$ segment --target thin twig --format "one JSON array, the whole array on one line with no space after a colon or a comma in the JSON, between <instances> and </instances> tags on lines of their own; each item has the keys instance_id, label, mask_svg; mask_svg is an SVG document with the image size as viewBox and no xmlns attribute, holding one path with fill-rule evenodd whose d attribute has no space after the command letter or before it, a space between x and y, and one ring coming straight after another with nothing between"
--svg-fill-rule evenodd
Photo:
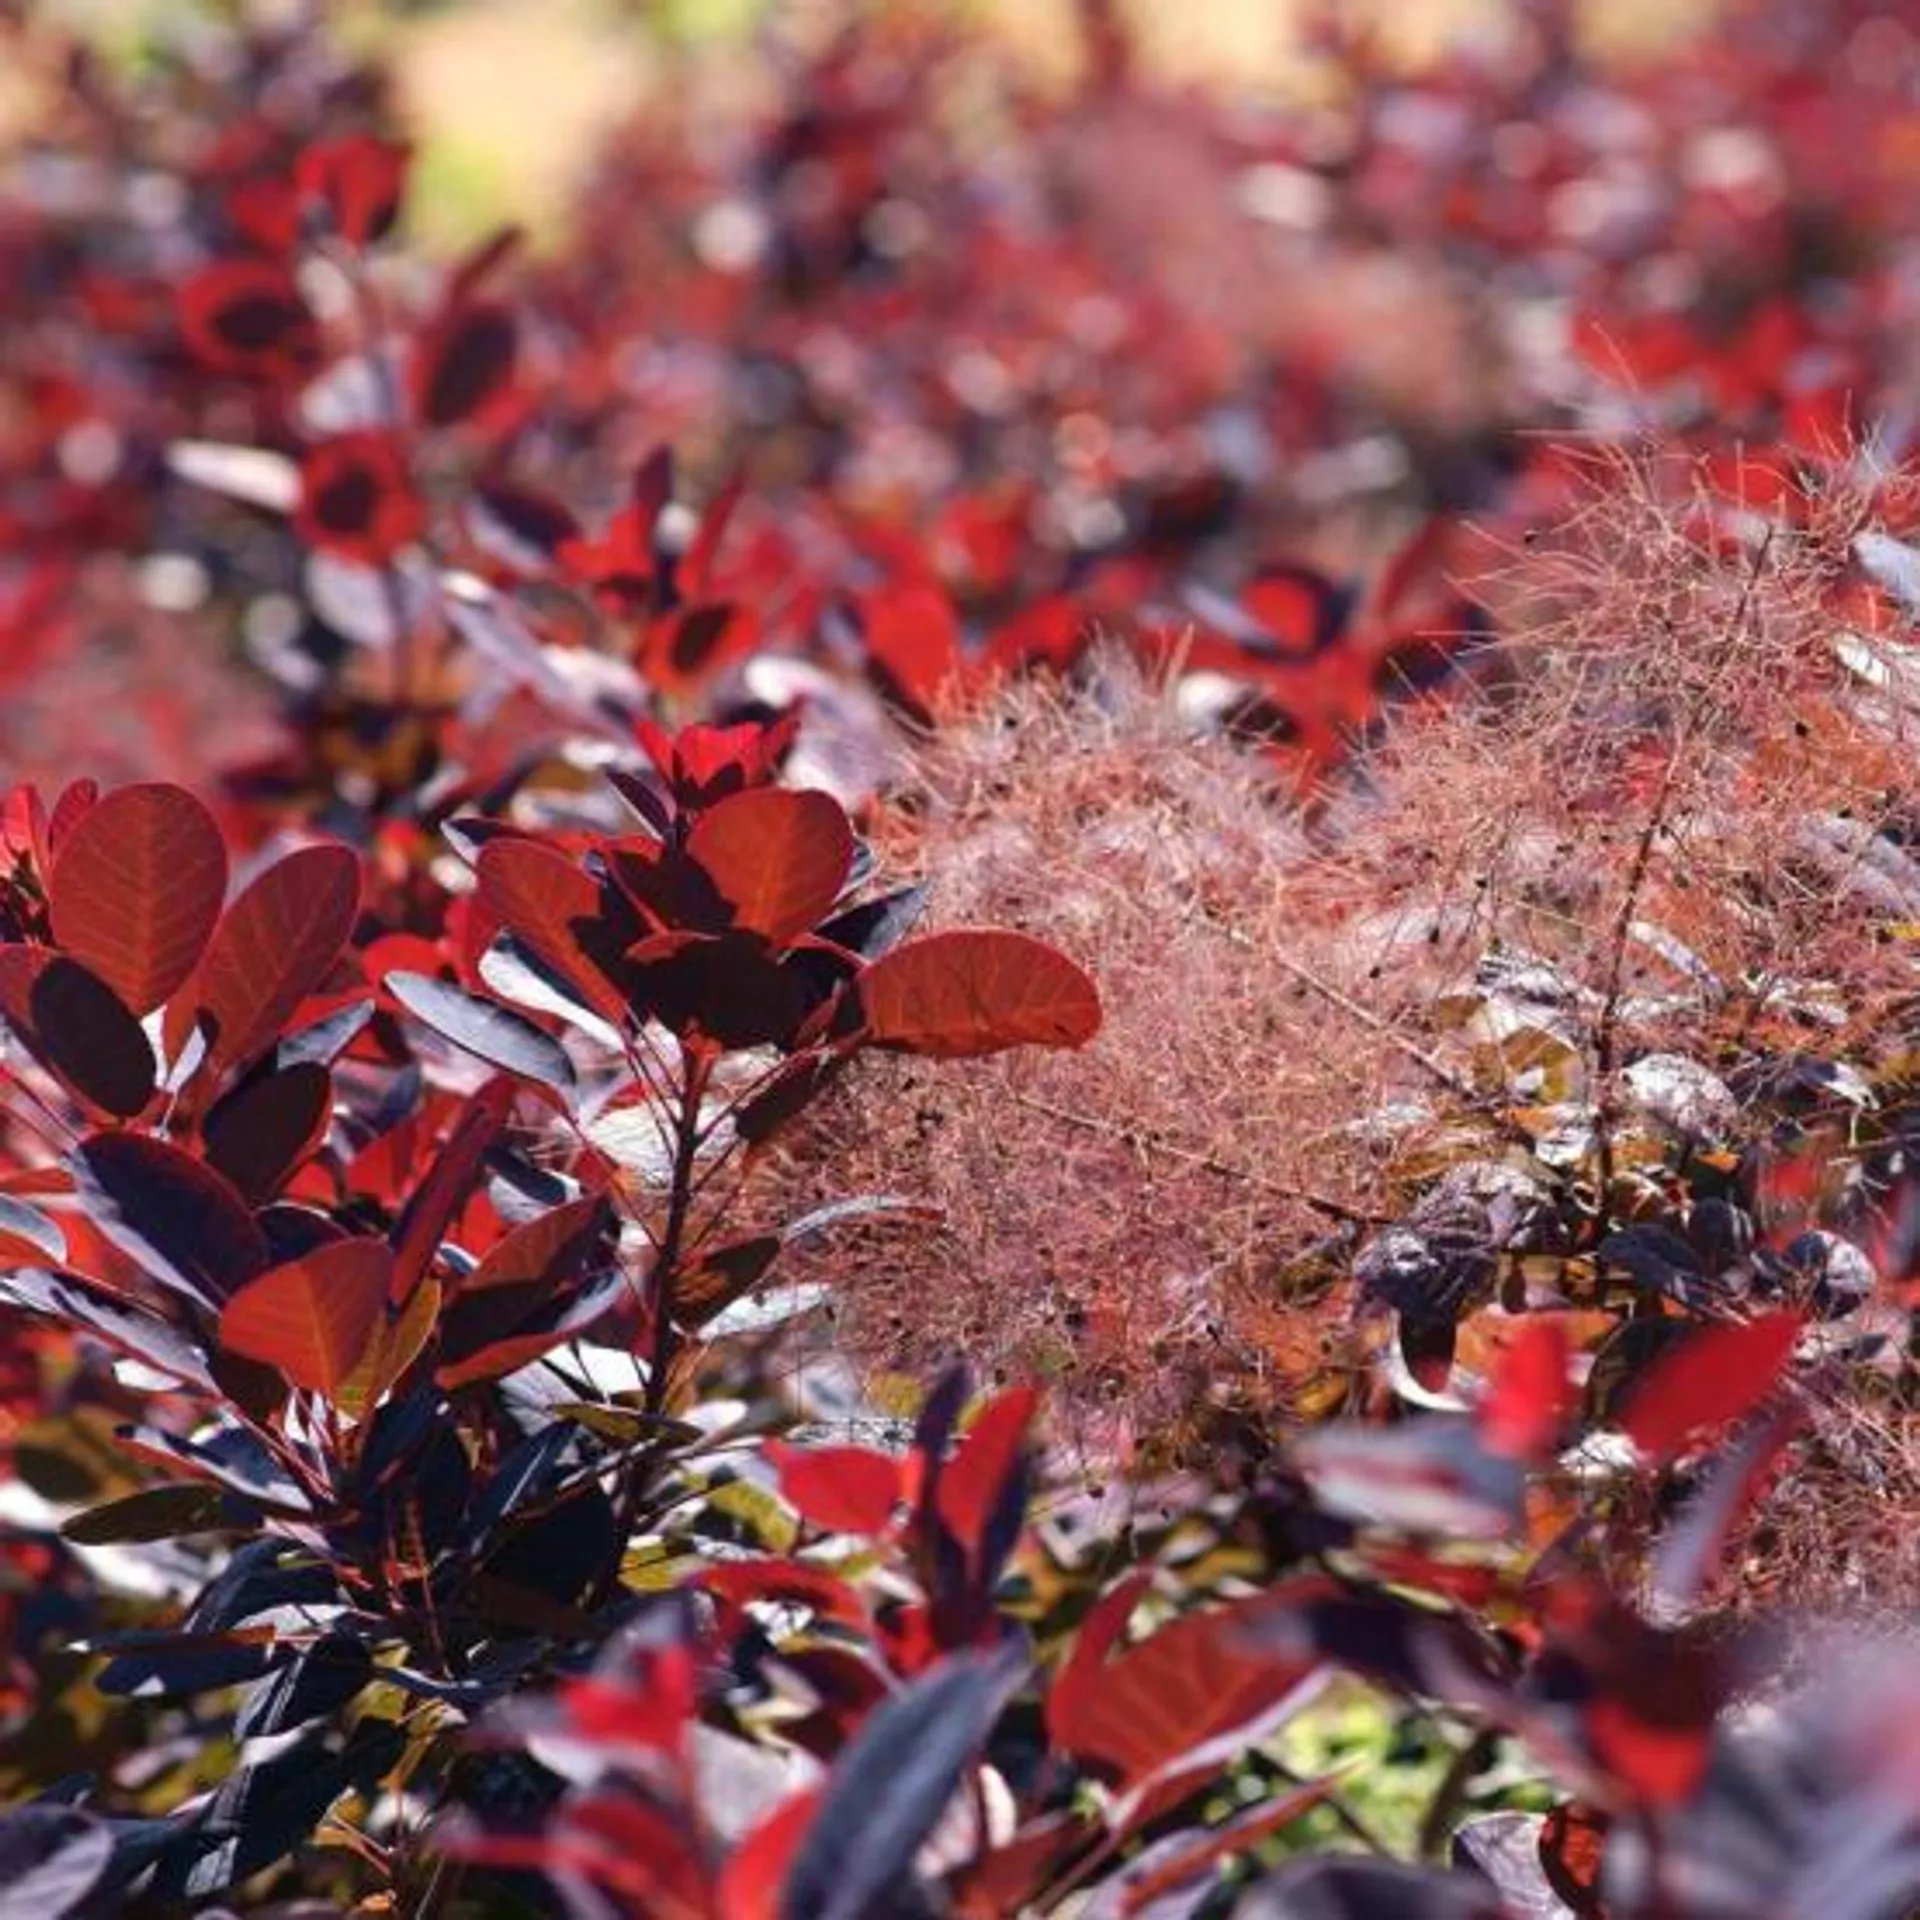
<instances>
[{"instance_id":1,"label":"thin twig","mask_svg":"<svg viewBox=\"0 0 1920 1920\"><path fill-rule=\"evenodd\" d=\"M1110 1121L1098 1115L1073 1110L1016 1090L1011 1092L1013 1102L1061 1123L1114 1140L1131 1147L1166 1154L1226 1179L1297 1201L1342 1222L1365 1225L1382 1224L1387 1216L1356 1208L1313 1190L1279 1181L1250 1168L1202 1150L1185 1147L1158 1129Z\"/></svg>"},{"instance_id":2,"label":"thin twig","mask_svg":"<svg viewBox=\"0 0 1920 1920\"><path fill-rule=\"evenodd\" d=\"M1706 724L1705 702L1697 700L1683 717L1639 837L1610 934L1608 962L1601 1008L1594 1030L1594 1111L1598 1138L1594 1230L1597 1238L1605 1233L1614 1174L1613 1130L1609 1088L1614 1071L1620 1006L1631 935L1651 873L1658 841L1668 822L1681 768L1693 741ZM1755 594L1773 545L1774 529L1770 526L1757 547L1728 626L1729 637L1737 639L1749 620Z\"/></svg>"}]
</instances>

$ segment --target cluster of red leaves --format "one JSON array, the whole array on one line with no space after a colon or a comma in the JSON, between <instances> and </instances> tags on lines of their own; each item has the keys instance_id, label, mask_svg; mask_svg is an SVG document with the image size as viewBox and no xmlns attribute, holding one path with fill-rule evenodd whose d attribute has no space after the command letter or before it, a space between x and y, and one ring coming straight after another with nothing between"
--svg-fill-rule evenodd
<instances>
[{"instance_id":1,"label":"cluster of red leaves","mask_svg":"<svg viewBox=\"0 0 1920 1920\"><path fill-rule=\"evenodd\" d=\"M1328 1430L1298 1451L1304 1482L1271 1483L1252 1496L1245 1517L1297 1531L1312 1510L1322 1546L1263 1587L1128 1633L1162 1583L1150 1567L1113 1582L1055 1647L1036 1649L994 1585L1022 1536L1034 1398L1023 1389L989 1400L955 1442L958 1378L934 1390L904 1457L852 1447L769 1447L781 1494L803 1524L797 1552L717 1567L699 1581L712 1613L656 1609L547 1700L504 1708L489 1725L499 1743L532 1743L571 1783L538 1831L451 1830L456 1855L496 1866L538 1866L620 1913L728 1916L880 1911L911 1882L963 1915L1046 1911L1093 1882L1119 1913L1218 1889L1217 1871L1338 1792L1336 1777L1293 1784L1211 1830L1166 1822L1230 1757L1300 1712L1335 1666L1395 1691L1450 1701L1523 1736L1581 1794L1502 1860L1471 1836L1455 1857L1489 1877L1445 1876L1342 1856L1302 1859L1260 1883L1242 1911L1297 1899L1303 1911L1361 1914L1385 1891L1395 1913L1496 1915L1519 1911L1690 1912L1703 1827L1730 1838L1747 1765L1715 1732L1743 1670L1738 1649L1649 1624L1572 1574L1526 1578L1457 1556L1462 1535L1493 1539L1521 1525L1526 1475L1550 1464L1573 1416L1564 1337L1541 1319L1515 1344L1475 1422L1425 1421L1390 1435ZM1785 1318L1698 1336L1645 1379L1625 1424L1653 1465L1687 1453L1770 1400L1797 1323ZM806 1703L785 1725L802 1783L743 1822L716 1802L688 1736L709 1687L724 1725L745 1729L775 1699ZM1750 1445L1675 1526L1664 1551L1671 1598L1703 1573L1759 1469ZM890 1578L873 1586L835 1570L832 1542L851 1534L885 1559ZM1769 1897L1758 1859L1725 1884L1727 1899ZM1684 1836L1673 1857L1649 1863L1641 1841L1653 1829ZM1892 1779L1854 1747L1844 1770ZM1157 1828L1163 1837L1125 1865L1134 1835ZM1837 1756L1861 1729L1819 1731ZM1871 1873L1910 1870L1897 1850Z\"/></svg>"}]
</instances>

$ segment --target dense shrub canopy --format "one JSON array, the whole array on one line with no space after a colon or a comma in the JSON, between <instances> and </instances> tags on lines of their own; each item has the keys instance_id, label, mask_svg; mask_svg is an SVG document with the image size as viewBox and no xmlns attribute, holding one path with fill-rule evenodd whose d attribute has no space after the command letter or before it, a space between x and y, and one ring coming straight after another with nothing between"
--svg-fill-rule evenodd
<instances>
[{"instance_id":1,"label":"dense shrub canopy","mask_svg":"<svg viewBox=\"0 0 1920 1920\"><path fill-rule=\"evenodd\" d=\"M933 8L762 9L750 44L639 19L657 85L541 227L438 250L387 52L312 9L221 7L87 41L51 11L0 7L13 82L0 138L0 1484L0 1913L760 1916L1900 1916L1920 1891L1914 1098L1916 454L1920 34L1867 0L1727 0L1643 61L1600 54L1561 0L1411 68L1343 9L1310 12L1286 86L1175 88L1111 0L1083 0L1064 74Z\"/></svg>"}]
</instances>

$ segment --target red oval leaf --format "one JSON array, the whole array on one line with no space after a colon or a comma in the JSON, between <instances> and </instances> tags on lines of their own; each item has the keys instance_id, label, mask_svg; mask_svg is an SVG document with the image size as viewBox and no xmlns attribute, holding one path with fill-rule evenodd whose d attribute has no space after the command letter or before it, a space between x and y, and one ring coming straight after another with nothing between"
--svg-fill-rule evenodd
<instances>
[{"instance_id":1,"label":"red oval leaf","mask_svg":"<svg viewBox=\"0 0 1920 1920\"><path fill-rule=\"evenodd\" d=\"M1803 1323L1796 1312L1773 1312L1743 1323L1715 1325L1694 1333L1661 1355L1628 1395L1620 1423L1641 1454L1658 1465L1674 1459L1694 1438L1733 1422L1754 1408L1773 1389L1787 1363Z\"/></svg>"},{"instance_id":2,"label":"red oval leaf","mask_svg":"<svg viewBox=\"0 0 1920 1920\"><path fill-rule=\"evenodd\" d=\"M960 626L951 601L938 586L910 583L883 588L866 596L861 607L869 661L885 690L918 718L930 717L943 693L964 677L965 663Z\"/></svg>"},{"instance_id":3,"label":"red oval leaf","mask_svg":"<svg viewBox=\"0 0 1920 1920\"><path fill-rule=\"evenodd\" d=\"M978 1554L1027 1449L1027 1434L1038 1407L1039 1395L1030 1387L1008 1389L989 1403L967 1429L962 1442L936 1481L935 1504L941 1520L972 1556Z\"/></svg>"},{"instance_id":4,"label":"red oval leaf","mask_svg":"<svg viewBox=\"0 0 1920 1920\"><path fill-rule=\"evenodd\" d=\"M829 1531L873 1535L884 1531L903 1490L902 1462L880 1451L854 1446L806 1447L773 1440L763 1450L779 1476L782 1496L808 1521Z\"/></svg>"},{"instance_id":5,"label":"red oval leaf","mask_svg":"<svg viewBox=\"0 0 1920 1920\"><path fill-rule=\"evenodd\" d=\"M626 1000L593 957L594 932L601 919L600 889L592 879L557 850L532 840L502 838L488 841L481 849L475 868L480 902L593 1010L617 1024L626 1016Z\"/></svg>"},{"instance_id":6,"label":"red oval leaf","mask_svg":"<svg viewBox=\"0 0 1920 1920\"><path fill-rule=\"evenodd\" d=\"M842 806L825 792L756 788L734 794L701 814L687 839L687 854L711 883L730 914L729 926L758 933L777 945L785 945L826 918L848 877L854 854L853 834Z\"/></svg>"},{"instance_id":7,"label":"red oval leaf","mask_svg":"<svg viewBox=\"0 0 1920 1920\"><path fill-rule=\"evenodd\" d=\"M47 845L50 856L58 856L67 836L101 797L98 782L90 778L81 778L73 781L63 788L52 809L47 828Z\"/></svg>"},{"instance_id":8,"label":"red oval leaf","mask_svg":"<svg viewBox=\"0 0 1920 1920\"><path fill-rule=\"evenodd\" d=\"M1569 1354L1565 1330L1560 1321L1541 1314L1530 1316L1498 1357L1479 1415L1483 1440L1492 1453L1529 1462L1547 1457L1558 1440L1573 1402L1568 1376Z\"/></svg>"},{"instance_id":9,"label":"red oval leaf","mask_svg":"<svg viewBox=\"0 0 1920 1920\"><path fill-rule=\"evenodd\" d=\"M733 1920L783 1920L782 1891L800 1844L818 1808L823 1789L808 1786L779 1803L744 1835L722 1866L716 1888L717 1910Z\"/></svg>"},{"instance_id":10,"label":"red oval leaf","mask_svg":"<svg viewBox=\"0 0 1920 1920\"><path fill-rule=\"evenodd\" d=\"M382 239L395 223L411 157L409 145L359 133L316 142L303 151L295 167L294 184L299 193L322 203L336 232L357 247Z\"/></svg>"},{"instance_id":11,"label":"red oval leaf","mask_svg":"<svg viewBox=\"0 0 1920 1920\"><path fill-rule=\"evenodd\" d=\"M589 1195L561 1205L512 1229L490 1250L477 1269L451 1290L440 1322L441 1357L436 1376L445 1387L488 1376L497 1348L508 1356L499 1371L510 1371L525 1339L538 1335L531 1354L559 1341L560 1334L546 1334L547 1310L573 1289L605 1241L612 1208L603 1195Z\"/></svg>"},{"instance_id":12,"label":"red oval leaf","mask_svg":"<svg viewBox=\"0 0 1920 1920\"><path fill-rule=\"evenodd\" d=\"M1139 1783L1176 1765L1194 1750L1257 1719L1283 1699L1317 1663L1316 1659L1278 1660L1253 1649L1240 1629L1271 1601L1261 1595L1254 1600L1177 1618L1081 1679L1073 1690L1058 1686L1049 1708L1049 1727L1056 1745L1117 1782Z\"/></svg>"},{"instance_id":13,"label":"red oval leaf","mask_svg":"<svg viewBox=\"0 0 1920 1920\"><path fill-rule=\"evenodd\" d=\"M228 880L226 849L218 827L207 808L187 790L164 782L126 786L104 797L83 814L62 841L49 884L51 926L58 944L103 979L138 1017L161 1005L187 978L204 951L218 919Z\"/></svg>"},{"instance_id":14,"label":"red oval leaf","mask_svg":"<svg viewBox=\"0 0 1920 1920\"><path fill-rule=\"evenodd\" d=\"M978 1057L1020 1045L1076 1048L1093 1038L1102 1023L1099 997L1091 980L1072 960L1040 940L1009 930L955 930L922 937L894 949L866 969L857 983L865 1037L873 1045L939 1057Z\"/></svg>"},{"instance_id":15,"label":"red oval leaf","mask_svg":"<svg viewBox=\"0 0 1920 1920\"><path fill-rule=\"evenodd\" d=\"M220 1337L223 1348L279 1370L297 1388L332 1399L352 1373L380 1329L394 1260L387 1243L370 1236L328 1241L305 1256L274 1267L239 1290L220 1311Z\"/></svg>"},{"instance_id":16,"label":"red oval leaf","mask_svg":"<svg viewBox=\"0 0 1920 1920\"><path fill-rule=\"evenodd\" d=\"M511 1229L489 1250L476 1269L454 1288L455 1299L493 1290L536 1284L550 1290L577 1277L608 1224L612 1210L606 1196L594 1194L561 1204Z\"/></svg>"},{"instance_id":17,"label":"red oval leaf","mask_svg":"<svg viewBox=\"0 0 1920 1920\"><path fill-rule=\"evenodd\" d=\"M225 1068L243 1063L277 1040L282 1025L334 965L351 934L359 904L361 865L351 850L336 844L298 849L271 866L240 894L219 924L203 960L190 1005L211 1018L214 1030L209 1049L208 1068ZM169 1044L176 1044L170 1020Z\"/></svg>"}]
</instances>

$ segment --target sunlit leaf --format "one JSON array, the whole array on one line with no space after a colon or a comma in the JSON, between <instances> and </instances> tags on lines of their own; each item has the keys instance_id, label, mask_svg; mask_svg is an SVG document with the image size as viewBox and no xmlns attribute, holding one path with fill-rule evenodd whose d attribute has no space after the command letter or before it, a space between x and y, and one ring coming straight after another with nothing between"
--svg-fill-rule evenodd
<instances>
[{"instance_id":1,"label":"sunlit leaf","mask_svg":"<svg viewBox=\"0 0 1920 1920\"><path fill-rule=\"evenodd\" d=\"M954 930L925 936L893 948L860 975L857 992L865 1036L874 1044L916 1054L969 1058L1018 1046L1079 1047L1098 1032L1102 1014L1095 985L1075 963L1040 940L1007 930Z\"/></svg>"},{"instance_id":2,"label":"sunlit leaf","mask_svg":"<svg viewBox=\"0 0 1920 1920\"><path fill-rule=\"evenodd\" d=\"M394 1260L385 1241L362 1236L326 1242L308 1255L270 1269L237 1292L221 1310L220 1333L223 1347L277 1369L295 1387L333 1399L364 1357L384 1314Z\"/></svg>"},{"instance_id":3,"label":"sunlit leaf","mask_svg":"<svg viewBox=\"0 0 1920 1920\"><path fill-rule=\"evenodd\" d=\"M173 785L154 783L121 787L94 804L62 843L49 885L52 929L62 948L104 980L137 1016L162 1004L187 979L213 933L225 895L228 868L224 841L209 811L190 792Z\"/></svg>"}]
</instances>

